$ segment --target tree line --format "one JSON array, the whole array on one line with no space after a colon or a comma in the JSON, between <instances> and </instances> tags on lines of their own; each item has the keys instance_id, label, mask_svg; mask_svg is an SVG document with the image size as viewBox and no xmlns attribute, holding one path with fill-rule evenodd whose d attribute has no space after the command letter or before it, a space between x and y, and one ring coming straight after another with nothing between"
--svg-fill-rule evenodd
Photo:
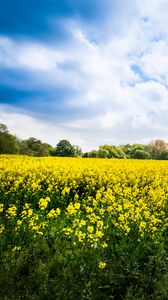
<instances>
[{"instance_id":1,"label":"tree line","mask_svg":"<svg viewBox=\"0 0 168 300\"><path fill-rule=\"evenodd\" d=\"M83 153L81 148L78 146L72 145L68 140L64 139L59 141L55 147L52 146L47 143L44 143L40 140L33 137L23 140L18 138L14 135L9 132L7 126L4 124L0 124L0 154L15 154L35 156L43 157L44 156L49 156L72 157L77 157L104 158L123 158L146 159L153 159L168 160L168 145L165 141L161 139L157 139L146 145L137 143L133 144L128 144L116 146L114 145L101 145L98 150L91 150L93 151Z\"/></svg>"}]
</instances>

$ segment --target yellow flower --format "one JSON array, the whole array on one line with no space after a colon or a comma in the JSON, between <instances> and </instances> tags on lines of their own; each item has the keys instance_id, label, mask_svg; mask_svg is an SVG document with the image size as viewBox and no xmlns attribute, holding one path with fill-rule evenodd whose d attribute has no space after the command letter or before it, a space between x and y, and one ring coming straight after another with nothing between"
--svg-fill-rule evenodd
<instances>
[{"instance_id":1,"label":"yellow flower","mask_svg":"<svg viewBox=\"0 0 168 300\"><path fill-rule=\"evenodd\" d=\"M48 205L49 201L50 203L50 198L48 197L44 198L46 199L41 198L39 201L39 206L41 210L45 210L45 209Z\"/></svg>"},{"instance_id":2,"label":"yellow flower","mask_svg":"<svg viewBox=\"0 0 168 300\"><path fill-rule=\"evenodd\" d=\"M74 204L70 203L67 208L67 213L70 215L76 214L77 210L76 209L73 205Z\"/></svg>"},{"instance_id":3,"label":"yellow flower","mask_svg":"<svg viewBox=\"0 0 168 300\"><path fill-rule=\"evenodd\" d=\"M124 215L122 214L121 213L118 219L119 221L123 222L125 219Z\"/></svg>"},{"instance_id":4,"label":"yellow flower","mask_svg":"<svg viewBox=\"0 0 168 300\"><path fill-rule=\"evenodd\" d=\"M87 226L87 230L89 233L93 233L94 229L94 227L92 226Z\"/></svg>"},{"instance_id":5,"label":"yellow flower","mask_svg":"<svg viewBox=\"0 0 168 300\"><path fill-rule=\"evenodd\" d=\"M78 238L79 242L83 242L84 238L85 238L86 234L81 231L76 231L75 234Z\"/></svg>"},{"instance_id":6,"label":"yellow flower","mask_svg":"<svg viewBox=\"0 0 168 300\"><path fill-rule=\"evenodd\" d=\"M24 218L31 217L33 214L33 210L34 209L30 208L30 205L26 203L24 208L26 208L21 212L21 216L24 220Z\"/></svg>"},{"instance_id":7,"label":"yellow flower","mask_svg":"<svg viewBox=\"0 0 168 300\"><path fill-rule=\"evenodd\" d=\"M100 215L103 215L105 211L105 209L100 209L99 211Z\"/></svg>"},{"instance_id":8,"label":"yellow flower","mask_svg":"<svg viewBox=\"0 0 168 300\"><path fill-rule=\"evenodd\" d=\"M4 204L0 203L0 213L3 212Z\"/></svg>"},{"instance_id":9,"label":"yellow flower","mask_svg":"<svg viewBox=\"0 0 168 300\"><path fill-rule=\"evenodd\" d=\"M38 186L38 184L34 182L33 182L31 186L33 190L36 190Z\"/></svg>"},{"instance_id":10,"label":"yellow flower","mask_svg":"<svg viewBox=\"0 0 168 300\"><path fill-rule=\"evenodd\" d=\"M0 234L4 231L5 227L4 225L0 225Z\"/></svg>"},{"instance_id":11,"label":"yellow flower","mask_svg":"<svg viewBox=\"0 0 168 300\"><path fill-rule=\"evenodd\" d=\"M77 203L74 204L74 208L78 210L80 209L80 203L75 202Z\"/></svg>"},{"instance_id":12,"label":"yellow flower","mask_svg":"<svg viewBox=\"0 0 168 300\"><path fill-rule=\"evenodd\" d=\"M73 232L72 228L68 227L67 227L63 229L63 233L64 231L66 235L71 235Z\"/></svg>"},{"instance_id":13,"label":"yellow flower","mask_svg":"<svg viewBox=\"0 0 168 300\"><path fill-rule=\"evenodd\" d=\"M101 263L100 261L98 266L100 269L104 269L105 268L107 264L106 263L101 261Z\"/></svg>"},{"instance_id":14,"label":"yellow flower","mask_svg":"<svg viewBox=\"0 0 168 300\"><path fill-rule=\"evenodd\" d=\"M113 208L111 205L107 207L107 210L110 214L112 212Z\"/></svg>"},{"instance_id":15,"label":"yellow flower","mask_svg":"<svg viewBox=\"0 0 168 300\"><path fill-rule=\"evenodd\" d=\"M62 195L65 196L67 194L69 194L70 190L70 188L69 187L65 187L62 191Z\"/></svg>"},{"instance_id":16,"label":"yellow flower","mask_svg":"<svg viewBox=\"0 0 168 300\"><path fill-rule=\"evenodd\" d=\"M79 227L81 227L86 225L86 221L84 220L80 220L79 225Z\"/></svg>"},{"instance_id":17,"label":"yellow flower","mask_svg":"<svg viewBox=\"0 0 168 300\"><path fill-rule=\"evenodd\" d=\"M97 227L99 228L103 228L104 222L100 220L97 222Z\"/></svg>"},{"instance_id":18,"label":"yellow flower","mask_svg":"<svg viewBox=\"0 0 168 300\"><path fill-rule=\"evenodd\" d=\"M104 235L102 231L98 230L97 230L95 234L95 237L100 238L104 236L102 235Z\"/></svg>"},{"instance_id":19,"label":"yellow flower","mask_svg":"<svg viewBox=\"0 0 168 300\"><path fill-rule=\"evenodd\" d=\"M56 213L54 209L51 209L49 213L47 214L47 218L52 218L56 217Z\"/></svg>"},{"instance_id":20,"label":"yellow flower","mask_svg":"<svg viewBox=\"0 0 168 300\"><path fill-rule=\"evenodd\" d=\"M32 216L33 212L33 209L29 208L27 212L27 215L28 217Z\"/></svg>"},{"instance_id":21,"label":"yellow flower","mask_svg":"<svg viewBox=\"0 0 168 300\"><path fill-rule=\"evenodd\" d=\"M146 227L146 222L142 221L140 223L140 229L145 229Z\"/></svg>"},{"instance_id":22,"label":"yellow flower","mask_svg":"<svg viewBox=\"0 0 168 300\"><path fill-rule=\"evenodd\" d=\"M89 207L86 207L86 209L87 213L92 212L93 212L93 208Z\"/></svg>"},{"instance_id":23,"label":"yellow flower","mask_svg":"<svg viewBox=\"0 0 168 300\"><path fill-rule=\"evenodd\" d=\"M56 214L59 215L61 214L61 210L58 208L56 208Z\"/></svg>"},{"instance_id":24,"label":"yellow flower","mask_svg":"<svg viewBox=\"0 0 168 300\"><path fill-rule=\"evenodd\" d=\"M107 248L108 246L106 242L103 242L101 245L102 248Z\"/></svg>"},{"instance_id":25,"label":"yellow flower","mask_svg":"<svg viewBox=\"0 0 168 300\"><path fill-rule=\"evenodd\" d=\"M13 247L12 252L15 252L21 250L21 247L19 246L14 246L14 249Z\"/></svg>"},{"instance_id":26,"label":"yellow flower","mask_svg":"<svg viewBox=\"0 0 168 300\"><path fill-rule=\"evenodd\" d=\"M58 207L57 209L53 210L55 209L51 209L49 213L47 214L47 218L53 218L58 216L59 214L60 216L61 211Z\"/></svg>"},{"instance_id":27,"label":"yellow flower","mask_svg":"<svg viewBox=\"0 0 168 300\"><path fill-rule=\"evenodd\" d=\"M21 225L23 221L21 220L17 220L17 225L20 226Z\"/></svg>"},{"instance_id":28,"label":"yellow flower","mask_svg":"<svg viewBox=\"0 0 168 300\"><path fill-rule=\"evenodd\" d=\"M25 208L27 211L30 207L30 204L29 203L25 203Z\"/></svg>"},{"instance_id":29,"label":"yellow flower","mask_svg":"<svg viewBox=\"0 0 168 300\"><path fill-rule=\"evenodd\" d=\"M15 205L9 205L11 206L7 209L6 213L7 212L8 219L9 218L14 218L17 214L17 209Z\"/></svg>"},{"instance_id":30,"label":"yellow flower","mask_svg":"<svg viewBox=\"0 0 168 300\"><path fill-rule=\"evenodd\" d=\"M79 195L77 194L75 194L74 200L77 201L79 199Z\"/></svg>"}]
</instances>

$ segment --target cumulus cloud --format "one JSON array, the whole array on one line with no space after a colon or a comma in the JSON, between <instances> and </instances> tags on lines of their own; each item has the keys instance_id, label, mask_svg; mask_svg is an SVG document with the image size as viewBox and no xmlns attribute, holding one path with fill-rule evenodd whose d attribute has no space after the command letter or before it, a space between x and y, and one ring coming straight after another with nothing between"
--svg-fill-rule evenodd
<instances>
[{"instance_id":1,"label":"cumulus cloud","mask_svg":"<svg viewBox=\"0 0 168 300\"><path fill-rule=\"evenodd\" d=\"M168 61L167 56L168 44L167 27L168 23L167 18L168 6L167 1L162 0L150 1L144 1L136 0L133 5L129 0L126 11L121 13L123 1L121 1L119 6L113 7L108 2L109 8L107 18L102 24L97 20L92 24L88 23L80 18L62 18L62 23L67 32L69 38L61 43L54 42L50 44L40 41L19 41L6 36L0 36L0 68L6 69L23 70L29 74L29 88L45 90L45 99L46 105L51 106L56 118L49 121L50 117L43 111L43 120L39 114L42 103L38 103L36 112L32 110L15 113L11 112L15 104L9 105L8 110L1 105L1 118L20 136L34 135L53 144L53 140L66 137L72 140L74 144L79 144L86 149L92 148L104 143L117 143L149 141L154 138L160 137L167 138L168 121L166 117L168 110L168 92L167 88L168 82ZM64 100L59 99L58 88L67 91ZM58 119L58 105L54 106L55 101L62 106L61 115ZM20 129L22 124L26 124L23 131ZM34 101L37 101L38 97L34 94ZM22 107L22 99L20 99L20 107Z\"/></svg>"},{"instance_id":2,"label":"cumulus cloud","mask_svg":"<svg viewBox=\"0 0 168 300\"><path fill-rule=\"evenodd\" d=\"M24 43L26 42L21 43L14 41L6 37L0 37L0 65L4 67L15 68L23 68L34 71L51 71L56 67L58 63L60 63L65 60L64 53L36 43L30 44L32 43Z\"/></svg>"}]
</instances>

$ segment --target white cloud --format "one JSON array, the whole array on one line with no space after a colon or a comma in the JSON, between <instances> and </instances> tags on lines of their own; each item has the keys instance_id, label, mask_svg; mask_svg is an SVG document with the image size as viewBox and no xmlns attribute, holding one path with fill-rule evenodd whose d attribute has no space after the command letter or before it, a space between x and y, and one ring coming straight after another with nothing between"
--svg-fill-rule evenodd
<instances>
[{"instance_id":1,"label":"white cloud","mask_svg":"<svg viewBox=\"0 0 168 300\"><path fill-rule=\"evenodd\" d=\"M133 13L128 10L124 16L124 22L120 18L119 30L112 28L116 23L117 15L114 22L110 18L106 22L107 30L106 38L96 42L91 39L91 33L86 26L78 21L65 20L64 26L69 29L71 40L59 47L39 44L23 43L19 44L15 41L8 38L0 38L0 66L7 67L25 69L32 72L32 81L37 85L52 87L57 85L66 89L71 87L77 94L66 99L66 108L91 109L92 115L80 117L76 116L67 120L63 114L61 125L57 122L50 122L36 120L27 115L8 113L3 110L1 116L11 129L21 137L33 135L53 144L53 139L72 138L73 142L87 148L95 147L104 142L113 143L119 143L149 140L159 136L167 138L168 122L166 116L168 112L168 92L167 88L168 82L168 37L167 33L168 21L167 17L168 9L168 2L163 0L136 0L134 4L135 8ZM101 28L100 23L96 35ZM56 131L57 136L53 137ZM21 124L25 124L24 128Z\"/></svg>"},{"instance_id":2,"label":"white cloud","mask_svg":"<svg viewBox=\"0 0 168 300\"><path fill-rule=\"evenodd\" d=\"M51 71L56 68L57 64L62 62L65 58L63 53L58 50L54 49L50 49L50 48L40 44L34 43L35 44L17 42L6 37L0 37L0 66L6 67L19 68L25 68L29 70L29 69L33 71Z\"/></svg>"},{"instance_id":3,"label":"white cloud","mask_svg":"<svg viewBox=\"0 0 168 300\"><path fill-rule=\"evenodd\" d=\"M64 137L67 138L67 132L65 132L63 128L60 128L59 124L57 124L50 122L40 120L29 115L25 112L16 110L14 107L5 105L0 105L0 117L1 123L7 124L8 128L11 133L16 134L18 138L26 139L30 137L35 137L40 139L44 142L47 142L54 146L55 146L58 141Z\"/></svg>"},{"instance_id":4,"label":"white cloud","mask_svg":"<svg viewBox=\"0 0 168 300\"><path fill-rule=\"evenodd\" d=\"M150 50L141 60L140 65L142 70L147 76L159 81L160 82L164 84L168 84L168 55L167 57L168 49L168 43L165 41L161 40L159 41L154 41L150 48Z\"/></svg>"}]
</instances>

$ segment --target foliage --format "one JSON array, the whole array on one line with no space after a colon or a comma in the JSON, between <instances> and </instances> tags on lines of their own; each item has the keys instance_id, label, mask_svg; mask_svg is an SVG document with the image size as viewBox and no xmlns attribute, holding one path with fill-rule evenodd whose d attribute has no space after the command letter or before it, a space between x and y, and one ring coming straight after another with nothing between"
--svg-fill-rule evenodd
<instances>
[{"instance_id":1,"label":"foliage","mask_svg":"<svg viewBox=\"0 0 168 300\"><path fill-rule=\"evenodd\" d=\"M77 157L82 157L83 153L82 155L82 149L78 146L74 146L75 153L74 156Z\"/></svg>"},{"instance_id":2,"label":"foliage","mask_svg":"<svg viewBox=\"0 0 168 300\"><path fill-rule=\"evenodd\" d=\"M168 160L168 150L161 150L163 151L159 151L159 153L157 155L157 159L164 160Z\"/></svg>"},{"instance_id":3,"label":"foliage","mask_svg":"<svg viewBox=\"0 0 168 300\"><path fill-rule=\"evenodd\" d=\"M89 152L88 155L89 158L97 158L98 156L98 151L97 150L93 150Z\"/></svg>"},{"instance_id":4,"label":"foliage","mask_svg":"<svg viewBox=\"0 0 168 300\"><path fill-rule=\"evenodd\" d=\"M168 144L161 139L156 139L156 140L152 142L146 147L149 152L150 154L151 152L152 157L156 159L161 159L160 157L164 156L163 157L163 159L168 159Z\"/></svg>"},{"instance_id":5,"label":"foliage","mask_svg":"<svg viewBox=\"0 0 168 300\"><path fill-rule=\"evenodd\" d=\"M3 124L0 124L0 154L15 154L19 151L16 137L8 132L7 126Z\"/></svg>"},{"instance_id":6,"label":"foliage","mask_svg":"<svg viewBox=\"0 0 168 300\"><path fill-rule=\"evenodd\" d=\"M106 149L102 149L104 148L99 147L98 156L100 158L108 158L109 155L109 151Z\"/></svg>"},{"instance_id":7,"label":"foliage","mask_svg":"<svg viewBox=\"0 0 168 300\"><path fill-rule=\"evenodd\" d=\"M67 157L71 157L75 156L75 147L71 145L71 143L67 140L60 140L58 144L57 144L55 149L52 151L52 155L54 156Z\"/></svg>"},{"instance_id":8,"label":"foliage","mask_svg":"<svg viewBox=\"0 0 168 300\"><path fill-rule=\"evenodd\" d=\"M32 156L57 156L64 157L103 158L122 158L149 159L168 160L168 144L161 139L157 139L149 144L148 145L138 144L129 144L117 146L104 144L99 146L99 150L91 150L90 152L82 153L82 149L78 146L74 146L67 140L60 140L54 149L50 144L44 143L37 139L33 137L31 137L25 140L18 140L15 135L10 134L5 124L0 124L0 154L21 154Z\"/></svg>"},{"instance_id":9,"label":"foliage","mask_svg":"<svg viewBox=\"0 0 168 300\"><path fill-rule=\"evenodd\" d=\"M138 149L134 151L136 152L133 153L133 158L138 159L150 159L151 157L150 153L143 150Z\"/></svg>"},{"instance_id":10,"label":"foliage","mask_svg":"<svg viewBox=\"0 0 168 300\"><path fill-rule=\"evenodd\" d=\"M49 156L51 151L52 151L52 146L46 143L43 143L39 140L35 138L32 137L26 140L21 140L19 143L20 154L35 156Z\"/></svg>"},{"instance_id":11,"label":"foliage","mask_svg":"<svg viewBox=\"0 0 168 300\"><path fill-rule=\"evenodd\" d=\"M0 260L0 281L1 299L41 299L110 299L133 300L168 299L167 281L168 277L167 243L168 239L168 163L159 161L91 159L50 157L43 158L1 155L0 160L0 236Z\"/></svg>"},{"instance_id":12,"label":"foliage","mask_svg":"<svg viewBox=\"0 0 168 300\"><path fill-rule=\"evenodd\" d=\"M108 158L117 158L118 156L118 152L115 146L111 145L113 146L107 145L103 145L99 147L99 148L100 151L104 150L108 151Z\"/></svg>"},{"instance_id":13,"label":"foliage","mask_svg":"<svg viewBox=\"0 0 168 300\"><path fill-rule=\"evenodd\" d=\"M0 124L0 132L3 133L9 133L7 126L4 124Z\"/></svg>"}]
</instances>

